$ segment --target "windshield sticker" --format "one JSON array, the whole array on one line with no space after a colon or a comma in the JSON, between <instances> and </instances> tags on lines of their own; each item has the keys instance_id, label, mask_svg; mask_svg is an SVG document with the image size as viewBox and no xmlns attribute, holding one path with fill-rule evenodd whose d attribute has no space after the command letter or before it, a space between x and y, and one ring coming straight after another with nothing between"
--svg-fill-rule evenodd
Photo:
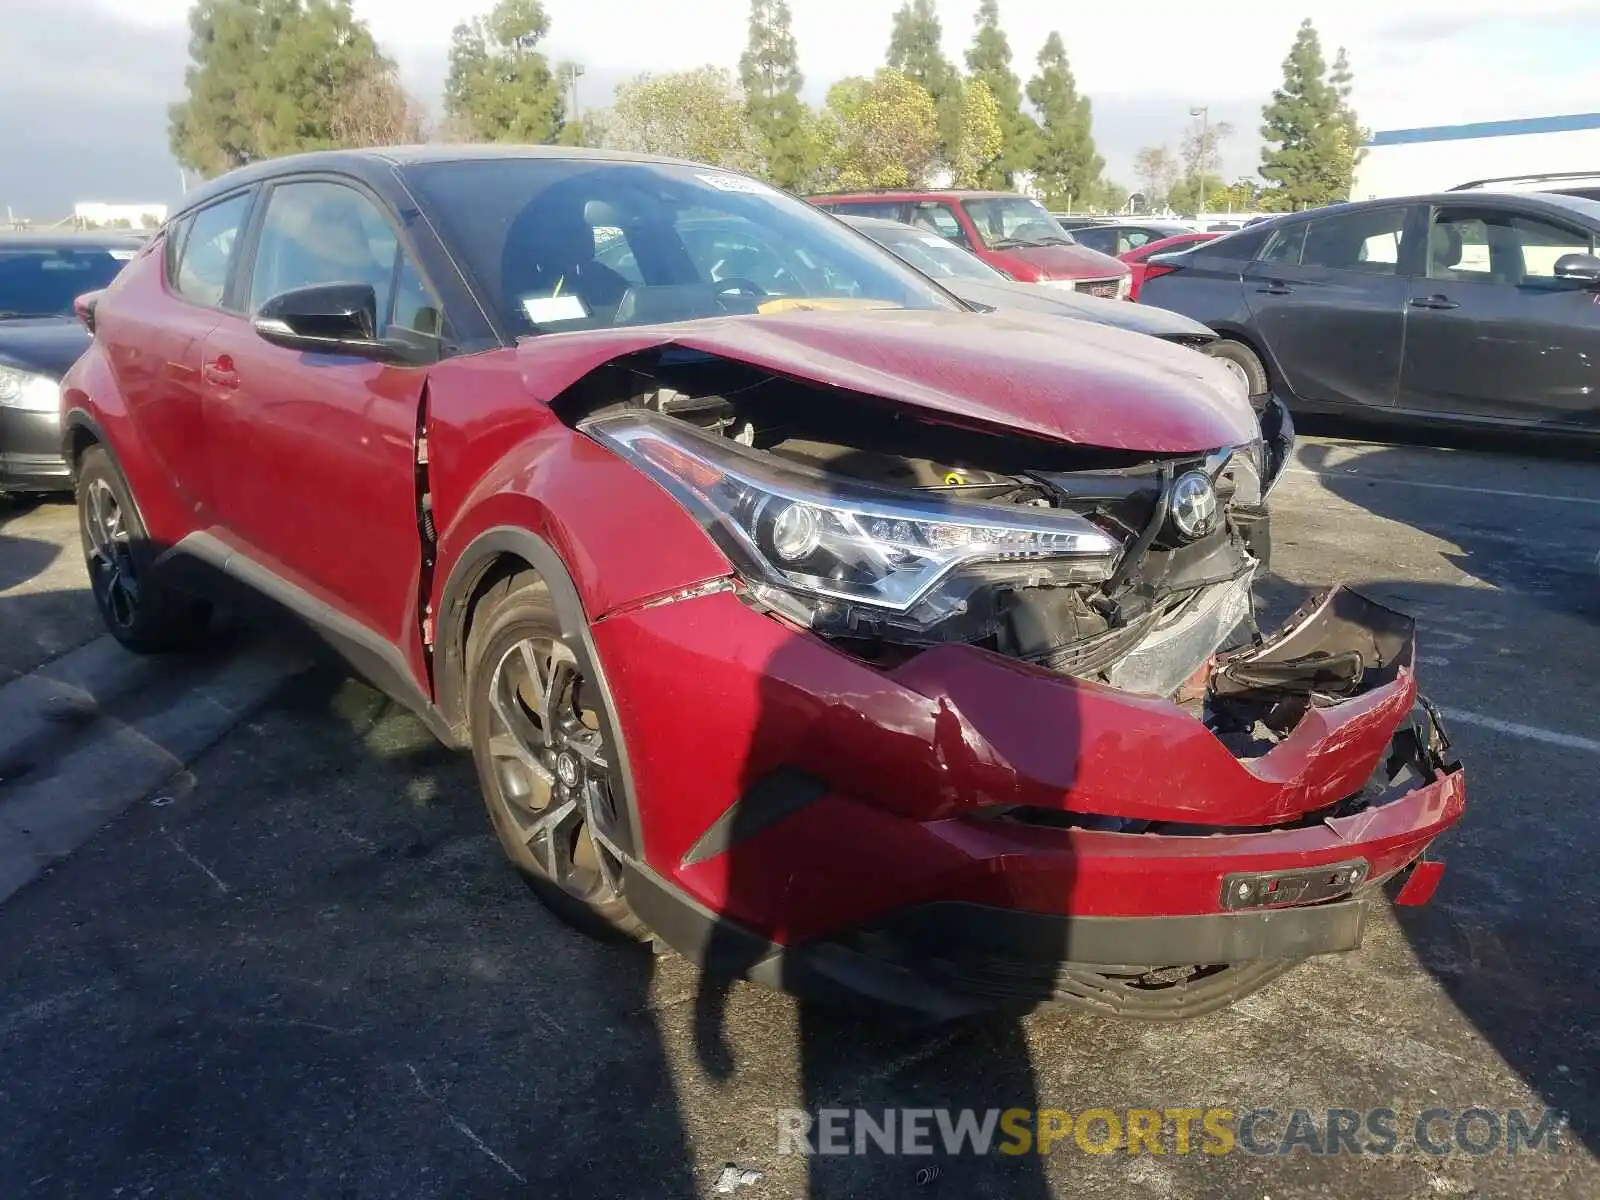
<instances>
[{"instance_id":1,"label":"windshield sticker","mask_svg":"<svg viewBox=\"0 0 1600 1200\"><path fill-rule=\"evenodd\" d=\"M138 252L134 250L122 249L113 249L108 251L110 257L117 261L130 261L135 258Z\"/></svg>"},{"instance_id":2,"label":"windshield sticker","mask_svg":"<svg viewBox=\"0 0 1600 1200\"><path fill-rule=\"evenodd\" d=\"M569 294L540 297L526 297L521 301L523 310L529 321L537 325L585 319L590 315L580 296Z\"/></svg>"},{"instance_id":3,"label":"windshield sticker","mask_svg":"<svg viewBox=\"0 0 1600 1200\"><path fill-rule=\"evenodd\" d=\"M773 195L773 189L759 181L742 176L727 174L697 173L695 177L721 191L757 195Z\"/></svg>"}]
</instances>

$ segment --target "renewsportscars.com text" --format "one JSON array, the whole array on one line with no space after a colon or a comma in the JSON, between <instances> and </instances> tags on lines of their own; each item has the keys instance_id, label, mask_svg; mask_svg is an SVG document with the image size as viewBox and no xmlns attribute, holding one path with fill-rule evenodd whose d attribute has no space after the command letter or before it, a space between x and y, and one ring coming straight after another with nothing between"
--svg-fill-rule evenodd
<instances>
[{"instance_id":1,"label":"renewsportscars.com text","mask_svg":"<svg viewBox=\"0 0 1600 1200\"><path fill-rule=\"evenodd\" d=\"M1301 1153L1312 1155L1410 1155L1560 1153L1564 1118L1555 1110L1530 1111L1473 1106L1462 1110L1431 1108L1407 1115L1391 1108L1247 1109L1185 1107L1113 1109L955 1109L945 1108L778 1110L777 1115L778 1153L809 1155L891 1154L912 1155L1049 1154L1059 1152L1285 1156Z\"/></svg>"}]
</instances>

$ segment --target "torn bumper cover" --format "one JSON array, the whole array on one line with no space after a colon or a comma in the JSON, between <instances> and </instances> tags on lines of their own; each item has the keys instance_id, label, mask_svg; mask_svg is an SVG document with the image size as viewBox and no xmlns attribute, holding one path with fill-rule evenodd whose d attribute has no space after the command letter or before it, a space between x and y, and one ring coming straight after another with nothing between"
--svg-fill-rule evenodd
<instances>
[{"instance_id":1,"label":"torn bumper cover","mask_svg":"<svg viewBox=\"0 0 1600 1200\"><path fill-rule=\"evenodd\" d=\"M1416 691L1412 619L1343 588L1306 605L1276 635L1212 660L1187 705L1070 678L964 645L934 647L885 672L851 661L811 635L795 636L725 592L608 619L595 627L604 651L703 688L720 703L629 722L631 686L616 685L641 791L652 793L646 833L649 867L635 892L643 916L680 950L708 955L692 914L716 912L717 940L749 939L739 970L799 990L853 992L943 1013L1071 996L1077 979L1216 969L1275 971L1303 957L1359 947L1370 900L1403 879L1463 810L1464 777L1435 711ZM741 798L728 811L706 812L702 798L728 786ZM729 699L754 686L760 708L752 713ZM1413 894L1431 890L1438 868L1429 863ZM747 750L726 768L717 759L730 744Z\"/></svg>"}]
</instances>

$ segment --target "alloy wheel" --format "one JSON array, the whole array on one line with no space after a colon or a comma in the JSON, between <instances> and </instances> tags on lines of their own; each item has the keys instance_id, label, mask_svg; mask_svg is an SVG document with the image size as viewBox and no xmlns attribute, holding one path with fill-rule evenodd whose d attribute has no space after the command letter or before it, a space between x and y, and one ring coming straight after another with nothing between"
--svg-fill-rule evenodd
<instances>
[{"instance_id":1,"label":"alloy wheel","mask_svg":"<svg viewBox=\"0 0 1600 1200\"><path fill-rule=\"evenodd\" d=\"M108 616L119 628L127 629L133 626L138 614L139 591L132 553L132 539L125 513L115 492L106 480L98 478L89 481L84 494L82 520L87 542L91 586Z\"/></svg>"},{"instance_id":2,"label":"alloy wheel","mask_svg":"<svg viewBox=\"0 0 1600 1200\"><path fill-rule=\"evenodd\" d=\"M1230 358L1219 355L1215 359L1220 362L1238 379L1244 384L1248 391L1252 382L1249 374L1242 365Z\"/></svg>"},{"instance_id":3,"label":"alloy wheel","mask_svg":"<svg viewBox=\"0 0 1600 1200\"><path fill-rule=\"evenodd\" d=\"M590 905L616 896L620 890L617 863L591 834L594 809L608 805L613 771L597 711L585 704L586 681L572 650L555 637L530 637L517 641L499 658L490 680L488 752L492 763L494 792L506 818L545 878Z\"/></svg>"}]
</instances>

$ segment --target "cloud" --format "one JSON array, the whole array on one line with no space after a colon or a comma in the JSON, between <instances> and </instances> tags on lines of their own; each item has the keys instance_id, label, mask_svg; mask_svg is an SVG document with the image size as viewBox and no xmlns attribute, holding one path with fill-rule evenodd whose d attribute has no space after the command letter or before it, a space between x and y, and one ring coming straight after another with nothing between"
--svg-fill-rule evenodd
<instances>
[{"instance_id":1,"label":"cloud","mask_svg":"<svg viewBox=\"0 0 1600 1200\"><path fill-rule=\"evenodd\" d=\"M8 33L0 43L0 205L36 220L58 220L68 215L75 201L169 202L180 190L178 173L167 146L167 107L182 94L188 32L180 25L143 26L120 21L91 0L52 0L48 8L25 0L0 0L0 24Z\"/></svg>"},{"instance_id":2,"label":"cloud","mask_svg":"<svg viewBox=\"0 0 1600 1200\"><path fill-rule=\"evenodd\" d=\"M1365 125L1381 129L1592 110L1600 87L1592 51L1600 42L1600 11L1560 0L1410 0L1400 16L1391 0L1306 0L1294 9L1264 8L1237 22L1196 18L1192 0L1146 0L1138 6L1139 28L1165 32L1145 50L1130 45L1127 12L1112 6L1062 6L1042 0L1000 0L1017 72L1025 78L1052 27L1062 31L1079 85L1094 103L1096 139L1112 177L1130 183L1132 158L1144 144L1177 144L1199 104L1237 129L1224 149L1226 175L1250 173L1258 163L1260 110L1281 78L1281 66L1303 12L1315 21L1328 51L1348 46L1356 73L1356 105ZM167 200L178 191L178 173L166 146L166 106L181 95L187 55L186 0L0 0L6 36L0 47L0 203L34 216L65 212L77 199ZM553 22L548 54L586 63L579 100L585 108L609 103L615 84L639 71L736 64L746 36L748 0L698 0L693 6L652 0L545 0ZM830 83L847 74L868 74L881 64L898 0L791 0L808 100L819 102ZM488 7L492 0L354 0L419 100L437 110L453 25ZM976 0L938 0L948 56L958 62L972 35Z\"/></svg>"}]
</instances>

